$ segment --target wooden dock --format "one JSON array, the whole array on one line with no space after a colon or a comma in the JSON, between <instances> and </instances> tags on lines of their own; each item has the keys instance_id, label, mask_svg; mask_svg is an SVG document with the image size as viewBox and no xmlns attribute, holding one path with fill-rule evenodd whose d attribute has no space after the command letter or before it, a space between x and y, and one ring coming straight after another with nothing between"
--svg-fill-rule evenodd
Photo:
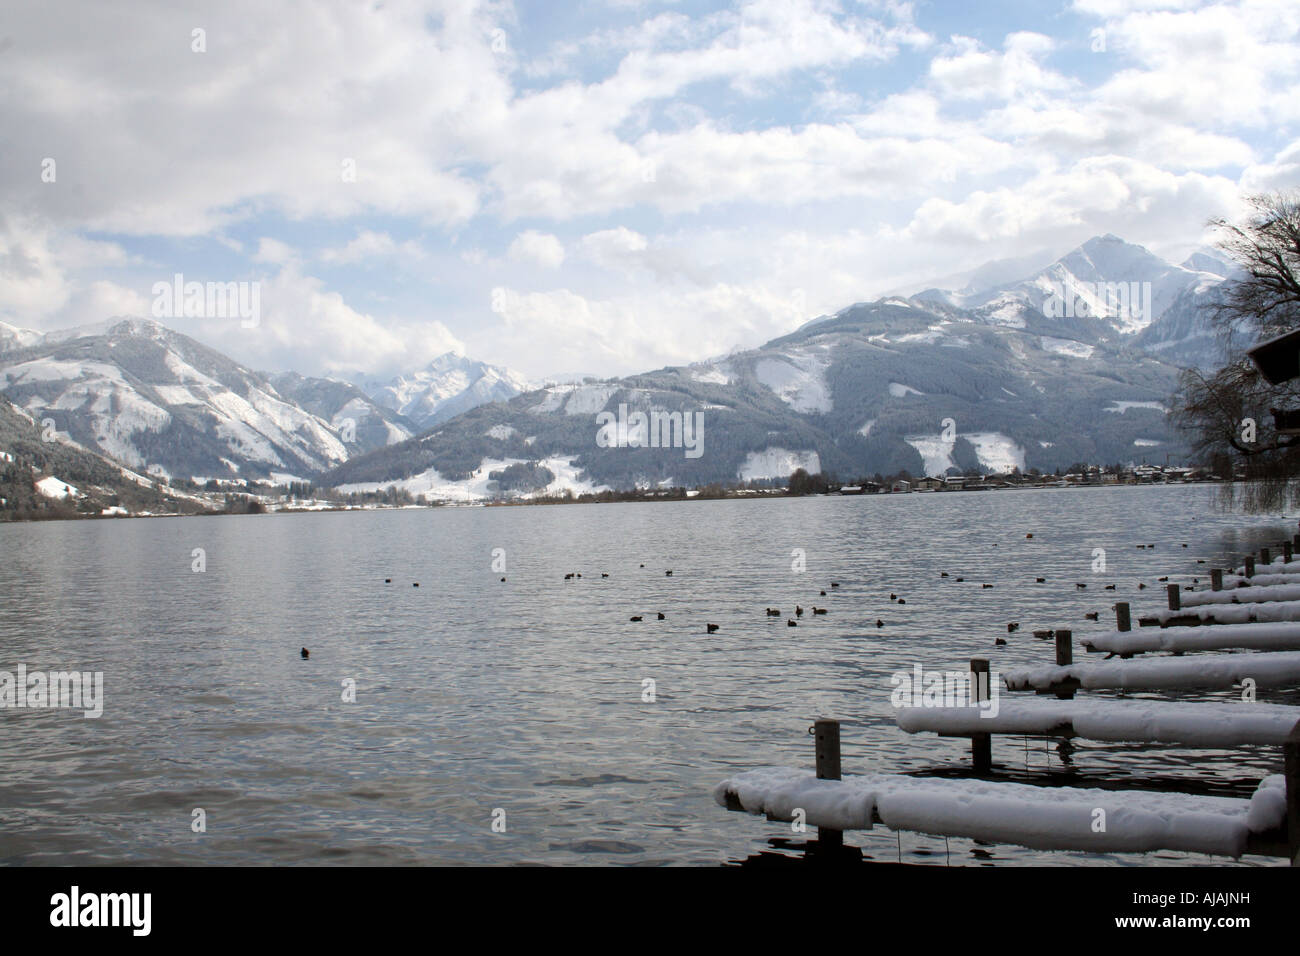
<instances>
[{"instance_id":1,"label":"wooden dock","mask_svg":"<svg viewBox=\"0 0 1300 956\"><path fill-rule=\"evenodd\" d=\"M895 719L901 731L970 738L973 776L957 779L900 774L842 775L838 721L821 719L809 731L816 739L814 769L761 768L732 775L714 788L715 801L728 809L764 815L770 820L817 825L822 850L839 849L845 830L868 830L875 826L1043 849L1105 853L1173 850L1239 858L1244 855L1280 857L1300 866L1300 707L1255 703L1256 687L1300 687L1300 561L1293 560L1300 534L1274 559L1267 548L1232 575L1215 568L1209 590L1185 593L1178 584L1167 587L1169 610L1150 617L1161 625L1133 631L1128 603L1116 604L1116 631L1079 641L1088 652L1110 654L1106 661L1075 664L1071 630L1056 630L1056 663L1002 673L1007 691L1034 690L1039 699L990 700L988 659L971 659L969 685L976 697L970 705L899 707ZM1145 789L1060 787L993 780L992 739L996 734L1199 748L1279 747L1281 773L1262 778L1248 799ZM1238 687L1247 691L1240 702L1181 702L1075 697L1078 690L1171 690ZM1252 584L1258 566L1268 571Z\"/></svg>"}]
</instances>

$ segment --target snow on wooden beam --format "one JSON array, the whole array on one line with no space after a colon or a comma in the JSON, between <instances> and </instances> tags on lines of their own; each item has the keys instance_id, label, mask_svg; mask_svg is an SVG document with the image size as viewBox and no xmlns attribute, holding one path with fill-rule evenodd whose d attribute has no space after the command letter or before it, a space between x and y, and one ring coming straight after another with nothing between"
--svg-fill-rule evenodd
<instances>
[{"instance_id":1,"label":"snow on wooden beam","mask_svg":"<svg viewBox=\"0 0 1300 956\"><path fill-rule=\"evenodd\" d=\"M1278 556L1267 563L1259 562L1254 563L1256 574L1262 573L1275 574L1279 573L1294 574L1300 573L1300 559L1293 558L1289 563L1283 556ZM1239 576L1246 576L1246 569L1244 565L1234 569L1233 574Z\"/></svg>"},{"instance_id":2,"label":"snow on wooden beam","mask_svg":"<svg viewBox=\"0 0 1300 956\"><path fill-rule=\"evenodd\" d=\"M1236 624L1256 622L1273 622L1300 621L1300 601L1233 604L1208 604L1197 607L1185 607L1175 610L1164 610L1140 617L1139 622L1141 626L1182 626Z\"/></svg>"},{"instance_id":3,"label":"snow on wooden beam","mask_svg":"<svg viewBox=\"0 0 1300 956\"><path fill-rule=\"evenodd\" d=\"M1105 652L1126 655L1158 651L1173 652L1205 651L1234 649L1270 651L1300 650L1300 622L1229 624L1212 627L1170 627L1162 629L1148 628L1136 631L1116 631L1084 638L1081 643L1089 653Z\"/></svg>"},{"instance_id":4,"label":"snow on wooden beam","mask_svg":"<svg viewBox=\"0 0 1300 956\"><path fill-rule=\"evenodd\" d=\"M1066 733L1092 740L1139 743L1173 743L1202 747L1236 747L1244 745L1282 745L1300 722L1300 707L1254 703L1177 703L1158 701L1129 701L1109 699L1073 700L1003 700L999 701L996 711L979 707L909 707L896 710L896 723L905 732L963 736L976 733L1043 735Z\"/></svg>"},{"instance_id":5,"label":"snow on wooden beam","mask_svg":"<svg viewBox=\"0 0 1300 956\"><path fill-rule=\"evenodd\" d=\"M1009 690L1033 689L1048 693L1059 686L1077 686L1088 690L1109 689L1152 690L1187 688L1227 688L1240 685L1247 678L1254 680L1257 686L1264 687L1300 683L1300 652L1277 652L1122 660L1074 664L1065 667L1049 665L1004 671L1000 674Z\"/></svg>"},{"instance_id":6,"label":"snow on wooden beam","mask_svg":"<svg viewBox=\"0 0 1300 956\"><path fill-rule=\"evenodd\" d=\"M1190 592L1180 595L1181 606L1185 607L1215 604L1259 603L1270 602L1293 602L1300 601L1300 583L1256 586L1219 591Z\"/></svg>"},{"instance_id":7,"label":"snow on wooden beam","mask_svg":"<svg viewBox=\"0 0 1300 956\"><path fill-rule=\"evenodd\" d=\"M1293 584L1300 584L1300 568L1297 568L1297 573L1257 574L1253 578L1234 574L1223 574L1223 588L1233 588Z\"/></svg>"},{"instance_id":8,"label":"snow on wooden beam","mask_svg":"<svg viewBox=\"0 0 1300 956\"><path fill-rule=\"evenodd\" d=\"M800 809L807 824L843 830L871 829L876 821L892 829L1018 845L1034 849L1121 852L1185 851L1239 858L1252 836L1278 830L1286 818L1285 780L1281 775L1266 777L1250 800L1181 794L1034 786L968 779L939 779L890 774L851 775L841 780L819 780L812 771L783 768L761 768L736 774L713 788L714 799L722 806L789 822Z\"/></svg>"}]
</instances>

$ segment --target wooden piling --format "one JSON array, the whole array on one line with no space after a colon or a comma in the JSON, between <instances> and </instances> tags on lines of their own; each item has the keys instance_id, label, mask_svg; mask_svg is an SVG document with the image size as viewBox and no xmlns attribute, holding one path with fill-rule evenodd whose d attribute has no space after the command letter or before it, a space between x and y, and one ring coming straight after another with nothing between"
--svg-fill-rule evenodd
<instances>
[{"instance_id":1,"label":"wooden piling","mask_svg":"<svg viewBox=\"0 0 1300 956\"><path fill-rule=\"evenodd\" d=\"M1300 549L1300 533L1296 533L1292 539L1292 543L1294 548Z\"/></svg>"},{"instance_id":2,"label":"wooden piling","mask_svg":"<svg viewBox=\"0 0 1300 956\"><path fill-rule=\"evenodd\" d=\"M1072 631L1067 629L1057 629L1055 635L1056 665L1061 666L1067 666L1073 663L1072 652ZM1075 692L1073 686L1058 688L1055 695L1059 699L1073 699Z\"/></svg>"},{"instance_id":3,"label":"wooden piling","mask_svg":"<svg viewBox=\"0 0 1300 956\"><path fill-rule=\"evenodd\" d=\"M1181 610L1180 586L1172 583L1167 585L1168 605L1169 610L1174 611Z\"/></svg>"},{"instance_id":4,"label":"wooden piling","mask_svg":"<svg viewBox=\"0 0 1300 956\"><path fill-rule=\"evenodd\" d=\"M1286 823L1288 855L1291 866L1300 866L1300 722L1296 723L1283 746L1285 767L1286 807Z\"/></svg>"},{"instance_id":5,"label":"wooden piling","mask_svg":"<svg viewBox=\"0 0 1300 956\"><path fill-rule=\"evenodd\" d=\"M816 777L820 779L841 780L840 726L838 721L827 719L817 719L814 724ZM843 846L843 834L841 830L818 827L818 844L821 849L835 850Z\"/></svg>"},{"instance_id":6,"label":"wooden piling","mask_svg":"<svg viewBox=\"0 0 1300 956\"><path fill-rule=\"evenodd\" d=\"M1255 572L1255 560L1253 556L1249 555L1245 559L1245 576L1249 578L1254 576Z\"/></svg>"},{"instance_id":7,"label":"wooden piling","mask_svg":"<svg viewBox=\"0 0 1300 956\"><path fill-rule=\"evenodd\" d=\"M1287 541L1288 542L1283 542L1282 546L1284 562L1290 563L1293 559L1294 553L1293 547L1291 542Z\"/></svg>"},{"instance_id":8,"label":"wooden piling","mask_svg":"<svg viewBox=\"0 0 1300 956\"><path fill-rule=\"evenodd\" d=\"M970 660L970 675L973 695L977 703L986 700L989 692L990 667L988 659L976 658ZM975 773L989 773L991 769L991 735L987 733L976 733L971 736L972 746L972 762Z\"/></svg>"},{"instance_id":9,"label":"wooden piling","mask_svg":"<svg viewBox=\"0 0 1300 956\"><path fill-rule=\"evenodd\" d=\"M1131 619L1130 604L1127 602L1119 602L1115 605L1116 617L1116 626L1118 631L1126 632L1131 630Z\"/></svg>"},{"instance_id":10,"label":"wooden piling","mask_svg":"<svg viewBox=\"0 0 1300 956\"><path fill-rule=\"evenodd\" d=\"M1260 548L1260 564L1267 566L1271 563L1271 556L1270 549L1266 548Z\"/></svg>"},{"instance_id":11,"label":"wooden piling","mask_svg":"<svg viewBox=\"0 0 1300 956\"><path fill-rule=\"evenodd\" d=\"M1223 588L1223 570L1215 568L1211 572L1212 591L1221 591Z\"/></svg>"}]
</instances>

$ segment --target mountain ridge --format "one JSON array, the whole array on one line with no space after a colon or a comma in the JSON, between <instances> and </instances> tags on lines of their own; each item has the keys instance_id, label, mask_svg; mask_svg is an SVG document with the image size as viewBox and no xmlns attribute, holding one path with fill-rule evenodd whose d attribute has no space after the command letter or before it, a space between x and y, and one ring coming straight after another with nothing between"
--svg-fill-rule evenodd
<instances>
[{"instance_id":1,"label":"mountain ridge","mask_svg":"<svg viewBox=\"0 0 1300 956\"><path fill-rule=\"evenodd\" d=\"M0 390L37 418L49 418L69 439L141 471L188 477L310 478L361 490L400 484L418 493L471 500L504 492L518 494L784 478L797 466L861 477L875 472L1064 467L1077 461L1116 462L1187 454L1162 415L1180 367L1213 363L1217 347L1206 314L1231 266L1205 251L1175 265L1113 235L1097 236L1029 274L981 289L930 290L848 306L753 348L634 375L532 386L515 372L448 352L417 371L384 379L359 374L320 379L291 372L258 373L151 319L122 318L45 334L0 323ZM594 419L623 407L653 416L704 414L706 451L697 461L646 443L648 424L620 425L624 447L603 445ZM1118 286L1142 290L1131 302L1108 303L1107 293ZM1013 275L1018 269L1005 261L971 275Z\"/></svg>"}]
</instances>

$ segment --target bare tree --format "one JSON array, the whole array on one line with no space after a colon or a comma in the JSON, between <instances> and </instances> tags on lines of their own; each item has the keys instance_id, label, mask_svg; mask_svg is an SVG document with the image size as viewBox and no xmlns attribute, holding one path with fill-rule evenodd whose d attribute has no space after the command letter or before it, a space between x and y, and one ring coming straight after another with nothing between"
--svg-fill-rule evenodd
<instances>
[{"instance_id":1,"label":"bare tree","mask_svg":"<svg viewBox=\"0 0 1300 956\"><path fill-rule=\"evenodd\" d=\"M1252 196L1247 201L1251 211L1241 223L1235 223L1219 218L1209 223L1219 231L1218 246L1242 268L1245 277L1229 284L1216 314L1219 326L1233 326L1256 333L1261 340L1300 328L1300 191Z\"/></svg>"},{"instance_id":2,"label":"bare tree","mask_svg":"<svg viewBox=\"0 0 1300 956\"><path fill-rule=\"evenodd\" d=\"M1183 372L1174 412L1175 420L1189 435L1192 446L1220 477L1241 479L1240 485L1223 485L1226 501L1238 500L1250 511L1272 510L1300 502L1300 486L1293 479L1300 477L1300 436L1278 434L1271 411L1300 408L1300 379L1273 386L1264 378L1244 352L1253 344L1300 328L1300 191L1252 196L1247 201L1251 210L1242 221L1210 220L1220 233L1216 245L1242 269L1239 277L1228 280L1211 316L1225 349L1226 363L1209 376L1192 369Z\"/></svg>"}]
</instances>

